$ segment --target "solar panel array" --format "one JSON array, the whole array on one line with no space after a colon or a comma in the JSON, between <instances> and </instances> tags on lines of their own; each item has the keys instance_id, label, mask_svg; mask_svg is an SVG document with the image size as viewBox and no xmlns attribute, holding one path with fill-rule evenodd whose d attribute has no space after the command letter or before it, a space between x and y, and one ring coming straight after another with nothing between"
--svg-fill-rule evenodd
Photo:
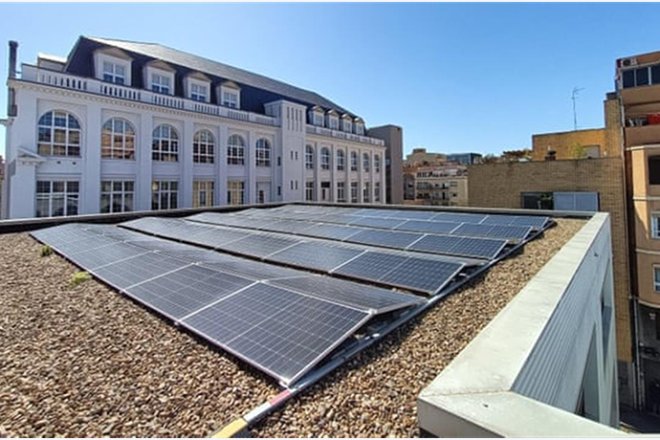
<instances>
[{"instance_id":1,"label":"solar panel array","mask_svg":"<svg viewBox=\"0 0 660 440\"><path fill-rule=\"evenodd\" d=\"M285 384L290 384L306 373L374 316L424 303L421 297L370 286L363 286L350 282L244 259L154 237L112 226L68 224L36 231L32 235L96 277L150 308L182 325L276 378ZM186 224L176 222L167 224L173 236L179 236ZM152 230L166 225L150 222ZM224 242L221 238L210 237L213 243ZM205 235L196 230L195 240Z\"/></svg>"},{"instance_id":2,"label":"solar panel array","mask_svg":"<svg viewBox=\"0 0 660 440\"><path fill-rule=\"evenodd\" d=\"M362 255L367 254L384 261L398 256L389 251L373 250L369 247L338 243L298 236L241 230L242 237L236 238L235 229L193 222L181 219L146 217L123 223L124 227L170 239L202 245L209 248L280 264L351 278L356 280L374 282L415 292L431 295L435 294L454 278L454 271L445 271L447 260L440 260L432 256L420 254L401 253L404 260L412 258L433 273L422 282L411 278L407 274L394 272L386 278L375 278L367 272L350 272L339 268L357 258L359 262ZM406 246L420 239L423 235L400 232L397 236L384 237L391 240L382 244L394 248L402 244ZM365 236L359 237L359 241L366 244L379 242L380 235L390 233L382 230L364 230ZM196 234L190 238L181 233L189 223L195 226ZM469 263L456 259L453 265L459 270ZM223 239L227 234L232 240ZM448 237L457 240L464 240L457 237ZM504 243L499 243L501 249Z\"/></svg>"},{"instance_id":3,"label":"solar panel array","mask_svg":"<svg viewBox=\"0 0 660 440\"><path fill-rule=\"evenodd\" d=\"M288 385L298 380L339 348L377 314L379 326L397 319L391 312L424 305L426 299L400 290L432 295L440 293L459 278L469 277L469 268L498 258L509 243L524 241L550 224L547 217L411 210L289 205L271 209L250 209L230 214L204 213L185 219L145 217L116 226L79 224L67 224L36 231L32 235L102 281Z\"/></svg>"}]
</instances>

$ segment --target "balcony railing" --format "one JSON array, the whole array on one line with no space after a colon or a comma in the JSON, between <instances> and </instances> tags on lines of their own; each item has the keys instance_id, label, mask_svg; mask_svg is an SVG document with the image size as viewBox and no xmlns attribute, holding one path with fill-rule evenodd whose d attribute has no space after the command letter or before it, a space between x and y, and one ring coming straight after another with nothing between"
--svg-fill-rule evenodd
<instances>
[{"instance_id":1,"label":"balcony railing","mask_svg":"<svg viewBox=\"0 0 660 440\"><path fill-rule=\"evenodd\" d=\"M279 126L278 120L272 117L197 101L168 95L159 94L148 90L135 88L104 82L96 79L79 77L74 75L39 68L35 66L23 64L21 80L51 85L57 87L70 89L128 100L140 102L171 108L206 114L242 121L274 126Z\"/></svg>"},{"instance_id":2,"label":"balcony railing","mask_svg":"<svg viewBox=\"0 0 660 440\"><path fill-rule=\"evenodd\" d=\"M384 146L384 141L380 139L363 136L345 132L339 131L317 126L307 124L306 129L307 134L314 134L326 136L358 142L371 144L374 145Z\"/></svg>"}]
</instances>

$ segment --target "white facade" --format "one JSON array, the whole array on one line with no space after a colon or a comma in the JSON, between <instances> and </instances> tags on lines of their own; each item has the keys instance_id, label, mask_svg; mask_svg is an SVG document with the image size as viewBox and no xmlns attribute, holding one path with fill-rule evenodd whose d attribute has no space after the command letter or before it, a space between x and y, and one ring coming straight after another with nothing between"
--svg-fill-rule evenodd
<instances>
[{"instance_id":1,"label":"white facade","mask_svg":"<svg viewBox=\"0 0 660 440\"><path fill-rule=\"evenodd\" d=\"M231 101L222 105L210 101L212 83L204 81L203 73L182 78L186 98L173 95L176 71L158 60L143 67L144 83L153 88L152 80L164 87L159 93L143 88L131 87L131 58L114 49L94 54L93 63L107 63L93 68L96 79L24 64L21 77L9 79L8 86L13 92L17 115L8 117L7 125L5 193L3 199L3 218L23 218L48 215L86 214L110 211L178 208L245 203L305 201L307 182L312 182L314 189L312 199L332 202L349 201L351 184L358 187L356 202L385 203L385 146L382 140L357 134L355 124L345 124L346 130L331 129L306 123L309 107L283 99L264 104L264 114L240 110L241 89L229 82L217 85L218 93ZM65 113L75 119L69 132L56 133ZM314 149L314 164L310 170L305 164L307 145ZM351 172L349 160L352 151L359 156L358 170ZM330 153L330 167L325 169L320 156L326 148ZM337 153L344 151L344 168L337 171ZM59 150L58 136L73 150ZM229 145L230 141L242 144L243 161L237 158L241 145ZM369 170L363 169L362 156L369 157ZM40 129L48 142L40 144ZM50 129L39 122L50 121ZM152 71L163 75L153 78ZM114 134L103 129L111 126ZM169 154L173 144L177 152ZM194 151L194 144L204 152ZM372 165L380 161L379 170Z\"/></svg>"}]
</instances>

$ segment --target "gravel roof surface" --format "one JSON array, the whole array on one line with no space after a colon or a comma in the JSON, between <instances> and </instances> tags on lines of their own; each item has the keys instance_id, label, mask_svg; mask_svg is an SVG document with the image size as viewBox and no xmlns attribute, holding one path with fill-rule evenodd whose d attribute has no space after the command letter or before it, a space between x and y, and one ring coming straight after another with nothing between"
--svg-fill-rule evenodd
<instances>
[{"instance_id":1,"label":"gravel roof surface","mask_svg":"<svg viewBox=\"0 0 660 440\"><path fill-rule=\"evenodd\" d=\"M26 234L0 234L0 421L0 436L134 437L204 436L274 396L279 390L272 380L229 355L215 350L94 279L73 287L69 280L79 269L57 256L39 257L41 245ZM449 297L423 317L396 332L293 400L252 429L251 435L270 437L302 437L311 436L350 437L417 436L416 399L421 389L429 383L586 221L560 219L557 226L547 231L543 239L527 244L522 254L499 263L482 278Z\"/></svg>"}]
</instances>

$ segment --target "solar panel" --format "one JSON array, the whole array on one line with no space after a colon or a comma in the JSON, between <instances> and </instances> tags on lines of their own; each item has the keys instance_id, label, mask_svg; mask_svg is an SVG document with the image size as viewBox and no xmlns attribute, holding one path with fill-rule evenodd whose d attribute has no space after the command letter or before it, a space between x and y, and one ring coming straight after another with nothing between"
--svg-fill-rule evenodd
<instances>
[{"instance_id":1,"label":"solar panel","mask_svg":"<svg viewBox=\"0 0 660 440\"><path fill-rule=\"evenodd\" d=\"M348 224L356 218L349 214L329 214L325 215L320 215L315 219L320 222L331 223L344 224L344 225Z\"/></svg>"},{"instance_id":2,"label":"solar panel","mask_svg":"<svg viewBox=\"0 0 660 440\"><path fill-rule=\"evenodd\" d=\"M358 226L362 226L374 228L391 229L403 223L405 220L400 219L396 219L364 217L358 217L357 219L350 222L350 225Z\"/></svg>"},{"instance_id":3,"label":"solar panel","mask_svg":"<svg viewBox=\"0 0 660 440\"><path fill-rule=\"evenodd\" d=\"M498 238L510 240L522 240L526 238L531 231L531 227L527 226L490 225L482 224L472 224L464 223L452 232L452 235L466 236L471 237L477 237Z\"/></svg>"},{"instance_id":4,"label":"solar panel","mask_svg":"<svg viewBox=\"0 0 660 440\"><path fill-rule=\"evenodd\" d=\"M192 313L253 283L254 281L202 267L191 265L144 282L128 288L126 293L143 303L171 318L176 320Z\"/></svg>"},{"instance_id":5,"label":"solar panel","mask_svg":"<svg viewBox=\"0 0 660 440\"><path fill-rule=\"evenodd\" d=\"M146 249L121 242L114 241L114 243L97 248L92 247L88 250L76 252L67 253L66 256L71 261L89 271L99 267L114 263L126 259L150 252Z\"/></svg>"},{"instance_id":6,"label":"solar panel","mask_svg":"<svg viewBox=\"0 0 660 440\"><path fill-rule=\"evenodd\" d=\"M418 251L422 251L441 254L455 255L469 257L492 259L496 257L506 245L506 240L497 240L493 239L450 236L428 235L412 245L409 249Z\"/></svg>"},{"instance_id":7,"label":"solar panel","mask_svg":"<svg viewBox=\"0 0 660 440\"><path fill-rule=\"evenodd\" d=\"M304 235L337 240L343 240L361 231L361 228L354 228L349 226L345 226L332 224L317 224L304 231Z\"/></svg>"},{"instance_id":8,"label":"solar panel","mask_svg":"<svg viewBox=\"0 0 660 440\"><path fill-rule=\"evenodd\" d=\"M333 273L356 278L377 281L393 269L404 262L408 257L380 252L373 252L369 251L362 255L334 270Z\"/></svg>"},{"instance_id":9,"label":"solar panel","mask_svg":"<svg viewBox=\"0 0 660 440\"><path fill-rule=\"evenodd\" d=\"M190 264L189 262L158 253L147 253L131 258L127 259L95 269L93 274L119 290L122 290L134 285L165 274L171 271L180 269Z\"/></svg>"},{"instance_id":10,"label":"solar panel","mask_svg":"<svg viewBox=\"0 0 660 440\"><path fill-rule=\"evenodd\" d=\"M346 241L385 247L400 249L404 249L417 240L421 238L423 234L415 233L392 231L365 230L349 237Z\"/></svg>"},{"instance_id":11,"label":"solar panel","mask_svg":"<svg viewBox=\"0 0 660 440\"><path fill-rule=\"evenodd\" d=\"M291 278L270 281L269 284L278 286L360 309L366 312L371 311L377 314L381 314L394 310L420 304L426 302L423 298L413 295L395 292L389 290L328 277L316 275L310 276Z\"/></svg>"},{"instance_id":12,"label":"solar panel","mask_svg":"<svg viewBox=\"0 0 660 440\"><path fill-rule=\"evenodd\" d=\"M403 230L419 232L441 234L449 233L458 227L461 223L449 222L414 220L408 220L394 229L399 230Z\"/></svg>"},{"instance_id":13,"label":"solar panel","mask_svg":"<svg viewBox=\"0 0 660 440\"><path fill-rule=\"evenodd\" d=\"M215 263L200 263L201 266L210 268L216 270L234 274L257 281L262 280L267 280L287 277L300 276L302 272L297 270L281 267L274 265L245 259L237 257L230 257L234 259Z\"/></svg>"},{"instance_id":14,"label":"solar panel","mask_svg":"<svg viewBox=\"0 0 660 440\"><path fill-rule=\"evenodd\" d=\"M527 226L532 227L537 230L542 229L549 220L549 217L541 216L527 216L505 215L501 215L489 215L480 223L490 225L504 225Z\"/></svg>"},{"instance_id":15,"label":"solar panel","mask_svg":"<svg viewBox=\"0 0 660 440\"><path fill-rule=\"evenodd\" d=\"M56 248L60 245L67 243L74 242L78 240L83 240L87 238L94 238L98 235L84 229L81 224L74 223L71 223L38 230L29 233L36 239L51 246L51 247Z\"/></svg>"},{"instance_id":16,"label":"solar panel","mask_svg":"<svg viewBox=\"0 0 660 440\"><path fill-rule=\"evenodd\" d=\"M371 316L364 312L273 286L256 284L190 316L181 321L183 325L289 385L308 371L368 320Z\"/></svg>"},{"instance_id":17,"label":"solar panel","mask_svg":"<svg viewBox=\"0 0 660 440\"><path fill-rule=\"evenodd\" d=\"M435 216L435 212L429 211L423 211L401 210L388 210L386 215L384 216L404 219L421 220L429 220Z\"/></svg>"},{"instance_id":18,"label":"solar panel","mask_svg":"<svg viewBox=\"0 0 660 440\"><path fill-rule=\"evenodd\" d=\"M437 292L453 279L463 268L465 264L459 263L454 263L411 257L379 279L378 281L393 285L417 290L432 294Z\"/></svg>"},{"instance_id":19,"label":"solar panel","mask_svg":"<svg viewBox=\"0 0 660 440\"><path fill-rule=\"evenodd\" d=\"M437 213L430 219L433 221L442 221L460 223L479 223L487 217L487 215L481 214L464 213L444 212Z\"/></svg>"},{"instance_id":20,"label":"solar panel","mask_svg":"<svg viewBox=\"0 0 660 440\"><path fill-rule=\"evenodd\" d=\"M316 270L328 271L342 264L364 252L363 250L342 246L333 245L316 242L304 242L288 248L269 256L268 260Z\"/></svg>"},{"instance_id":21,"label":"solar panel","mask_svg":"<svg viewBox=\"0 0 660 440\"><path fill-rule=\"evenodd\" d=\"M241 230L236 230L225 228L178 219L145 217L140 219L120 224L122 226L168 238L201 245L213 248L219 247L227 243L249 236L249 232Z\"/></svg>"},{"instance_id":22,"label":"solar panel","mask_svg":"<svg viewBox=\"0 0 660 440\"><path fill-rule=\"evenodd\" d=\"M267 234L255 234L231 243L226 249L235 252L256 257L261 258L274 253L301 242L300 240L285 238Z\"/></svg>"},{"instance_id":23,"label":"solar panel","mask_svg":"<svg viewBox=\"0 0 660 440\"><path fill-rule=\"evenodd\" d=\"M289 220L284 220L276 221L270 220L268 225L263 227L264 230L279 232L290 233L295 233L293 234L301 233L307 229L314 225L313 224L301 221Z\"/></svg>"}]
</instances>

